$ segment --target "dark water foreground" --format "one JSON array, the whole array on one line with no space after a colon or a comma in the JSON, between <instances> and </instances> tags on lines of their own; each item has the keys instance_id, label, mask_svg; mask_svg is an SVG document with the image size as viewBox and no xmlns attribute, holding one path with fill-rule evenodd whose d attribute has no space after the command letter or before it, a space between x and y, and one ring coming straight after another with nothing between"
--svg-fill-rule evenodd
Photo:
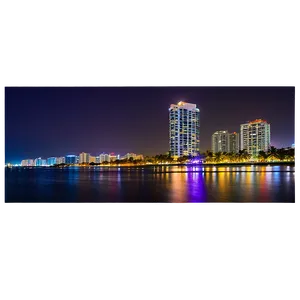
<instances>
[{"instance_id":1,"label":"dark water foreground","mask_svg":"<svg viewBox=\"0 0 300 300\"><path fill-rule=\"evenodd\" d=\"M97 167L83 168L76 167L62 168L5 168L5 202L113 202L226 202L295 202L295 166L272 166L232 166L228 167L222 166L199 166L195 167L177 166L114 168Z\"/></svg>"}]
</instances>

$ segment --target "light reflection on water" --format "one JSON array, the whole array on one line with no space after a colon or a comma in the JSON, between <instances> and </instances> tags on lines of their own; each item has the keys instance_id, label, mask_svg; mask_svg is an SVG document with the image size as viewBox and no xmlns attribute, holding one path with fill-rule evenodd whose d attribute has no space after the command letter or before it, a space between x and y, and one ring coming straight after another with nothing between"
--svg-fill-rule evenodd
<instances>
[{"instance_id":1,"label":"light reflection on water","mask_svg":"<svg viewBox=\"0 0 300 300\"><path fill-rule=\"evenodd\" d=\"M49 168L31 169L12 169L6 170L6 202L172 202L176 203L193 202L295 202L294 171L294 166L251 166L168 166L121 168L109 168L97 167L85 168L73 167L62 169Z\"/></svg>"}]
</instances>

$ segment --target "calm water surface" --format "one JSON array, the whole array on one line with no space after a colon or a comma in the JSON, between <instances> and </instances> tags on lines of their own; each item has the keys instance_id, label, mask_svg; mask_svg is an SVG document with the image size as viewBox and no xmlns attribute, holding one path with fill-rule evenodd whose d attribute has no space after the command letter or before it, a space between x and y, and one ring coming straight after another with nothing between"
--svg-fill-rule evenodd
<instances>
[{"instance_id":1,"label":"calm water surface","mask_svg":"<svg viewBox=\"0 0 300 300\"><path fill-rule=\"evenodd\" d=\"M189 167L183 166L160 166L158 167L144 167L116 168L95 167L85 168L71 167L62 169L58 168L6 168L5 175L5 202L295 202L295 189L294 166L220 166L216 167L206 166Z\"/></svg>"}]
</instances>

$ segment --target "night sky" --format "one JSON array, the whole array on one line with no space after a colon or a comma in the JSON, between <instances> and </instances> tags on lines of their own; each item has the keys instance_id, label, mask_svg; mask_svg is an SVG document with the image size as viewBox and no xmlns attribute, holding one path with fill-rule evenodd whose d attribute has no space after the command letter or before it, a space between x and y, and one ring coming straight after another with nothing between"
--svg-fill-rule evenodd
<instances>
[{"instance_id":1,"label":"night sky","mask_svg":"<svg viewBox=\"0 0 300 300\"><path fill-rule=\"evenodd\" d=\"M200 109L200 150L204 151L211 148L211 135L218 130L239 131L239 125L257 118L263 118L271 124L271 144L277 147L286 147L294 143L294 115L295 93L294 87L271 87L267 88L257 87L233 87L229 88L201 87L73 87L64 88L40 87L25 88L20 87L6 87L5 92L5 142L6 162L19 163L21 159L41 157L60 156L85 152L97 155L103 152L112 152L123 155L128 152L141 153L145 155L153 155L168 152L168 109L170 104L184 101L197 104Z\"/></svg>"}]
</instances>

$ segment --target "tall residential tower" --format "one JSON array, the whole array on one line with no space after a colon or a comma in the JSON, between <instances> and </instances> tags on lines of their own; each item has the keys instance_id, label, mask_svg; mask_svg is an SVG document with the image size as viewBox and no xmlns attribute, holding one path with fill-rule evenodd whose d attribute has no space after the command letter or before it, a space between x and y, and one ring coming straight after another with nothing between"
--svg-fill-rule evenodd
<instances>
[{"instance_id":1,"label":"tall residential tower","mask_svg":"<svg viewBox=\"0 0 300 300\"><path fill-rule=\"evenodd\" d=\"M238 153L240 148L239 141L239 134L236 132L234 132L229 134L229 152L234 153Z\"/></svg>"},{"instance_id":2,"label":"tall residential tower","mask_svg":"<svg viewBox=\"0 0 300 300\"><path fill-rule=\"evenodd\" d=\"M200 148L200 111L195 104L188 103L181 101L177 104L171 104L169 111L169 142L170 154L177 157L190 155L195 156L199 154Z\"/></svg>"},{"instance_id":3,"label":"tall residential tower","mask_svg":"<svg viewBox=\"0 0 300 300\"><path fill-rule=\"evenodd\" d=\"M241 146L241 150L245 150L254 157L258 156L259 151L263 151L267 152L270 147L270 125L267 121L260 119L256 119L256 120L249 122L246 124L241 124L240 127Z\"/></svg>"},{"instance_id":4,"label":"tall residential tower","mask_svg":"<svg viewBox=\"0 0 300 300\"><path fill-rule=\"evenodd\" d=\"M212 151L213 153L224 152L229 152L229 134L227 130L225 132L225 130L223 131L216 131L212 136Z\"/></svg>"}]
</instances>

